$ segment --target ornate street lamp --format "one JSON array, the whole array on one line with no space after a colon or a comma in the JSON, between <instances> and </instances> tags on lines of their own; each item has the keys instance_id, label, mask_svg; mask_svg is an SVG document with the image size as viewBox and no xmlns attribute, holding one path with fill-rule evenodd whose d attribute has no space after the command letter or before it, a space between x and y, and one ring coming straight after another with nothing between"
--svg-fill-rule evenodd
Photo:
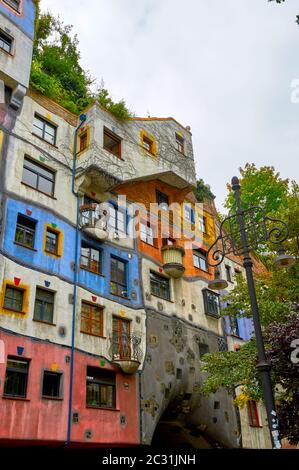
<instances>
[{"instance_id":1,"label":"ornate street lamp","mask_svg":"<svg viewBox=\"0 0 299 470\"><path fill-rule=\"evenodd\" d=\"M279 247L279 256L273 261L277 266L284 267L290 267L295 261L293 257L287 255L280 244L288 238L288 227L284 222L266 216L262 208L255 206L245 210L241 209L240 183L238 177L232 177L232 187L237 205L237 209L236 213L228 216L220 225L220 233L213 245L209 248L207 260L211 252L213 262L209 262L210 266L219 266L222 262L225 256L232 253L243 257L243 263L246 273L247 282L251 305L255 334L257 344L258 360L257 367L260 373L263 389L269 429L273 448L277 449L281 447L277 417L273 392L271 383L270 372L271 367L266 358L265 350L260 321L252 268L253 264L250 256L250 252L261 244L270 242ZM209 288L222 289L223 285L218 278L209 284ZM218 283L220 287L216 287Z\"/></svg>"}]
</instances>

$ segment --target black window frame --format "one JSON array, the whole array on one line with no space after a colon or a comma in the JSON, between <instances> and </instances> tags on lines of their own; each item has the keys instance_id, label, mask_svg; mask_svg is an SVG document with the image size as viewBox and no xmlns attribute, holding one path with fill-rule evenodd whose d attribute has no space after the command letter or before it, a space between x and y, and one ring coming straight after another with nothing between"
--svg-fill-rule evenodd
<instances>
[{"instance_id":1,"label":"black window frame","mask_svg":"<svg viewBox=\"0 0 299 470\"><path fill-rule=\"evenodd\" d=\"M33 319L40 322L44 323L53 324L54 317L55 299L55 292L38 286L36 288L34 307L34 310ZM51 320L42 318L41 317L44 316L44 309L45 309L47 305L53 306L52 307L51 316ZM38 317L37 312L37 301L41 302L42 303L42 307L43 313L40 317ZM52 296L53 302L49 301L49 298L41 296L44 291L48 294L52 294Z\"/></svg>"},{"instance_id":2,"label":"black window frame","mask_svg":"<svg viewBox=\"0 0 299 470\"><path fill-rule=\"evenodd\" d=\"M193 264L195 268L205 272L209 272L208 267L207 253L197 248L193 248L192 252L193 258ZM199 261L199 266L196 266L195 261L195 257L204 261L205 263L205 269L202 268Z\"/></svg>"},{"instance_id":3,"label":"black window frame","mask_svg":"<svg viewBox=\"0 0 299 470\"><path fill-rule=\"evenodd\" d=\"M86 408L112 409L116 409L116 374L113 372L105 370L104 369L91 366L87 366L86 373ZM96 403L90 403L88 395L88 386L92 384L98 386L98 392L100 400ZM104 405L101 399L101 391L102 387L106 389L111 388L112 394L112 401L111 406ZM91 401L97 401L96 399Z\"/></svg>"},{"instance_id":4,"label":"black window frame","mask_svg":"<svg viewBox=\"0 0 299 470\"><path fill-rule=\"evenodd\" d=\"M14 38L1 29L0 30L0 49L8 54L12 55L13 49ZM5 45L8 46L6 49ZM2 44L3 42L3 46Z\"/></svg>"},{"instance_id":5,"label":"black window frame","mask_svg":"<svg viewBox=\"0 0 299 470\"><path fill-rule=\"evenodd\" d=\"M24 215L25 214L18 213L17 218L15 235L14 242L24 247L34 249L35 241L35 237L37 221L29 217ZM26 239L28 234L33 237L31 243L26 243ZM18 232L21 236L21 240L16 238L18 238ZM26 227L26 222L30 222L29 223ZM29 226L32 225L32 227Z\"/></svg>"},{"instance_id":6,"label":"black window frame","mask_svg":"<svg viewBox=\"0 0 299 470\"><path fill-rule=\"evenodd\" d=\"M95 274L101 275L103 271L103 252L100 248L95 248L92 244L85 241L86 240L81 240L80 253L80 268L91 272ZM92 259L92 250L98 253L99 257L99 261ZM82 253L82 249L89 250L88 255L88 256L83 255ZM97 264L97 269L92 269L92 262L96 262ZM82 263L82 262L82 258L88 260L86 265ZM87 246L82 246L85 245Z\"/></svg>"},{"instance_id":7,"label":"black window frame","mask_svg":"<svg viewBox=\"0 0 299 470\"><path fill-rule=\"evenodd\" d=\"M111 255L110 260L110 293L119 297L129 298L127 297L129 296L128 289L128 262L115 256ZM124 282L122 282L118 279L113 279L112 276L113 271L112 266L112 262L115 262L120 263L124 266L124 270L123 270L125 277L125 278ZM112 285L116 285L116 292L113 292ZM126 294L123 293L125 292Z\"/></svg>"},{"instance_id":8,"label":"black window frame","mask_svg":"<svg viewBox=\"0 0 299 470\"><path fill-rule=\"evenodd\" d=\"M52 123L39 114L35 113L33 123L33 128L32 133L36 136L40 138L51 145L56 146L57 138L57 134L58 126ZM54 130L54 139L53 141L45 138L48 134L51 138L51 135L46 129L47 126L53 130ZM42 125L42 128L40 128L35 124L35 120L39 120ZM40 130L42 135L39 135ZM35 131L38 129L39 131Z\"/></svg>"},{"instance_id":9,"label":"black window frame","mask_svg":"<svg viewBox=\"0 0 299 470\"><path fill-rule=\"evenodd\" d=\"M3 304L3 308L6 310L10 310L19 313L23 313L24 303L25 290L16 286L9 284L10 285L6 285L4 296ZM21 303L20 307L22 308L18 308L7 306L6 303L7 293L8 289L15 291L21 292L22 294Z\"/></svg>"},{"instance_id":10,"label":"black window frame","mask_svg":"<svg viewBox=\"0 0 299 470\"><path fill-rule=\"evenodd\" d=\"M109 212L108 225L111 229L115 230L116 233L120 232L126 234L127 232L127 224L128 222L127 217L127 213L125 209L120 207L116 204L109 201ZM123 216L123 224L121 224L119 219L118 214L122 214ZM110 210L114 210L114 216L112 219ZM116 222L112 224L111 220L115 221Z\"/></svg>"},{"instance_id":11,"label":"black window frame","mask_svg":"<svg viewBox=\"0 0 299 470\"><path fill-rule=\"evenodd\" d=\"M17 5L16 7L13 0L3 0L3 2L16 12L18 13L22 12L21 11L22 0L16 0L17 4L18 2L18 7Z\"/></svg>"},{"instance_id":12,"label":"black window frame","mask_svg":"<svg viewBox=\"0 0 299 470\"><path fill-rule=\"evenodd\" d=\"M23 164L23 168L22 183L23 183L40 192L51 197L54 197L56 175L55 171L47 167L32 159L25 155ZM36 185L33 185L25 181L24 180L24 170L33 173L36 177ZM52 183L52 188L51 192L47 192L41 189L40 188L40 179L45 180ZM52 178L46 176L38 171L38 168L42 169L53 175ZM27 165L26 167L26 161L32 166Z\"/></svg>"},{"instance_id":13,"label":"black window frame","mask_svg":"<svg viewBox=\"0 0 299 470\"><path fill-rule=\"evenodd\" d=\"M20 399L18 398L26 399L27 393L29 374L30 360L13 356L8 356L7 361L5 373L4 389L3 396L6 397L15 398ZM23 393L12 393L7 390L9 387L9 381L8 372L12 374L21 374L24 380L21 385L23 389ZM26 364L26 368L20 368L9 366L9 361L13 363L19 363ZM17 385L20 387L20 384Z\"/></svg>"},{"instance_id":14,"label":"black window frame","mask_svg":"<svg viewBox=\"0 0 299 470\"><path fill-rule=\"evenodd\" d=\"M203 289L202 292L203 293L204 307L205 314L216 318L219 318L221 309L220 304L220 295L208 289ZM210 300L209 297L210 296L215 298L213 299L217 299L217 302L213 304ZM217 304L217 308L215 308L216 303Z\"/></svg>"},{"instance_id":15,"label":"black window frame","mask_svg":"<svg viewBox=\"0 0 299 470\"><path fill-rule=\"evenodd\" d=\"M63 373L61 372L56 372L48 370L44 370L43 373L42 387L41 396L43 399L60 400L63 398ZM55 377L59 379L58 388L56 384L56 389L58 389L58 394L52 395L54 394L48 394L44 393L45 391L45 376L51 376Z\"/></svg>"},{"instance_id":16,"label":"black window frame","mask_svg":"<svg viewBox=\"0 0 299 470\"><path fill-rule=\"evenodd\" d=\"M150 271L150 284L151 294L162 299L169 301L171 301L171 288L170 279L157 273L153 271ZM166 293L168 294L164 295L161 291L161 286L164 286L166 289ZM153 284L155 284L157 288L158 286L158 291L153 289Z\"/></svg>"},{"instance_id":17,"label":"black window frame","mask_svg":"<svg viewBox=\"0 0 299 470\"><path fill-rule=\"evenodd\" d=\"M169 196L166 194L158 190L156 190L156 201L158 205L164 208L164 207L162 206L167 205L167 209L166 207L165 210L168 210L169 204Z\"/></svg>"}]
</instances>

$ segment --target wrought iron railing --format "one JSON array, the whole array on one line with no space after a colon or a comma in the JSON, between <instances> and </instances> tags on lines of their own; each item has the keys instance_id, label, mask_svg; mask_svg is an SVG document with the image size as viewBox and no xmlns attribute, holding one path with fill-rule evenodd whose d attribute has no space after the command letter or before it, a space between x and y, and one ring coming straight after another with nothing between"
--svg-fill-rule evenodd
<instances>
[{"instance_id":1,"label":"wrought iron railing","mask_svg":"<svg viewBox=\"0 0 299 470\"><path fill-rule=\"evenodd\" d=\"M135 333L129 334L125 333L121 333L121 334L117 331L111 333L110 340L110 354L111 358L115 361L119 360L136 361L141 362L143 354L141 347L141 336Z\"/></svg>"}]
</instances>

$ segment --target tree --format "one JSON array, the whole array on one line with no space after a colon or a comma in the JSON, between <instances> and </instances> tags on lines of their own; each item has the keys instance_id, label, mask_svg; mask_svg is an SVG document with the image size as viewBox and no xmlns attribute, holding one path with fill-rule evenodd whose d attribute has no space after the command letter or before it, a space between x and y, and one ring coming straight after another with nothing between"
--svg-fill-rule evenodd
<instances>
[{"instance_id":1,"label":"tree","mask_svg":"<svg viewBox=\"0 0 299 470\"><path fill-rule=\"evenodd\" d=\"M204 179L201 179L197 180L197 185L195 193L197 201L202 203L206 199L210 200L214 200L215 199L215 195L212 192L210 186L205 184L203 180Z\"/></svg>"}]
</instances>

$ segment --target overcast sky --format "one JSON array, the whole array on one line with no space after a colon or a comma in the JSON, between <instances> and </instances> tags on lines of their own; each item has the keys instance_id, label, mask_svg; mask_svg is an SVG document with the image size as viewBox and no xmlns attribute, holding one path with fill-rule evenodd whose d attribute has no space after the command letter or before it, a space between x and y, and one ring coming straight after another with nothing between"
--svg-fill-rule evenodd
<instances>
[{"instance_id":1,"label":"overcast sky","mask_svg":"<svg viewBox=\"0 0 299 470\"><path fill-rule=\"evenodd\" d=\"M299 105L291 102L291 82L299 78L299 27L294 20L299 11L299 0L289 0L280 5L264 0L124 0L41 0L41 7L61 16L64 22L74 24L74 32L78 34L83 66L100 81L102 77L114 100L124 98L129 107L139 116L174 117L185 126L191 125L197 170L197 175L210 184L220 210L226 194L226 184L246 162L254 162L258 165L272 165L285 177L298 179L299 167Z\"/></svg>"}]
</instances>

